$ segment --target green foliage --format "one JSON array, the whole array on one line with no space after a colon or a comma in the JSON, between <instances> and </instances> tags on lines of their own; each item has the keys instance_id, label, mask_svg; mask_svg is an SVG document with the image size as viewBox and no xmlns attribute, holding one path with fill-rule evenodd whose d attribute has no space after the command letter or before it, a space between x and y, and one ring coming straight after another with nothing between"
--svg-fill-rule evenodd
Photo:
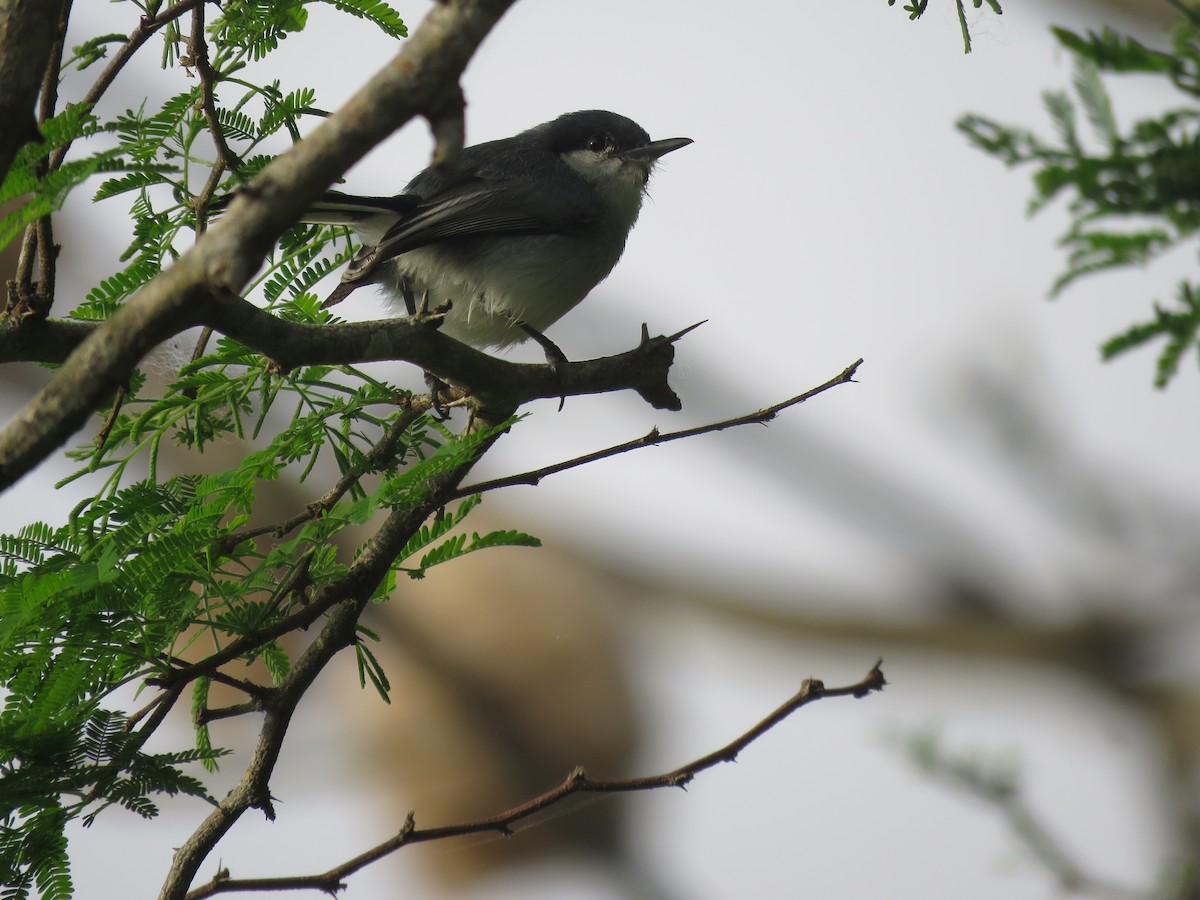
<instances>
[{"instance_id":1,"label":"green foliage","mask_svg":"<svg viewBox=\"0 0 1200 900\"><path fill-rule=\"evenodd\" d=\"M277 48L279 43L290 34L302 31L307 23L308 13L304 7L318 0L305 0L301 3L280 3L275 0L231 0L223 5L223 13L211 28L215 43L231 52L230 59L240 61L244 59L260 60ZM372 22L391 37L400 38L407 35L407 28L398 13L382 0L320 0L351 16Z\"/></svg>"},{"instance_id":2,"label":"green foliage","mask_svg":"<svg viewBox=\"0 0 1200 900\"><path fill-rule=\"evenodd\" d=\"M397 12L381 0L320 0L343 12L359 18L371 21L392 38L401 38L407 36L407 28Z\"/></svg>"},{"instance_id":3,"label":"green foliage","mask_svg":"<svg viewBox=\"0 0 1200 900\"><path fill-rule=\"evenodd\" d=\"M347 574L350 563L337 549L363 540L347 531L429 504L432 482L475 459L510 422L460 436L409 409L405 390L353 366L307 366L282 374L237 341L218 337L163 388L136 372L108 411L104 438L68 452L78 467L62 483L86 483L89 496L61 523L35 522L0 538L0 877L4 898L73 896L64 830L72 820L88 825L114 805L146 818L157 814L161 796L185 795L212 802L201 776L227 752L214 744L210 689L226 670L185 664L235 647L231 665L260 664L271 682L257 687L232 679L254 698L289 677L295 645L286 635L292 621L304 618L315 596ZM0 242L8 241L87 182L93 201L129 208L128 246L70 315L88 321L105 321L194 242L221 195L244 183L307 129L307 120L324 116L312 87L253 82L245 73L307 22L309 1L225 0L208 25L212 81L187 70L186 23L174 22L160 31L167 101L127 109L106 120L71 104L41 126L42 140L24 147L0 189L0 198L24 202L0 223ZM349 259L355 249L345 229L299 225L284 236L249 289L273 315L316 325L330 320L314 292L322 279ZM537 546L536 539L517 531L455 532L480 501L475 496L416 530L368 596L382 602L401 575L419 579L428 568L478 550L502 546ZM320 499L283 522L265 522L259 500L264 483L283 478L315 484ZM144 747L172 705L190 696L195 745L151 754ZM406 30L396 11L380 0L323 0L399 39ZM354 646L361 680L387 698L390 681L370 646L379 636L359 624ZM88 69L125 37L106 34L84 39L63 61L64 67ZM219 471L200 455L218 442L245 442L240 460ZM172 444L193 455L190 473L165 475L161 449ZM234 158L214 155L208 105ZM135 688L147 700L138 714L117 709Z\"/></svg>"},{"instance_id":4,"label":"green foliage","mask_svg":"<svg viewBox=\"0 0 1200 900\"><path fill-rule=\"evenodd\" d=\"M1182 356L1197 345L1197 336L1200 332L1200 298L1195 287L1187 282L1179 284L1178 297L1179 309L1171 311L1154 304L1154 318L1148 322L1136 324L1127 331L1112 338L1102 346L1102 354L1106 360L1158 338L1166 338L1166 343L1158 358L1155 385L1164 388L1177 373Z\"/></svg>"},{"instance_id":5,"label":"green foliage","mask_svg":"<svg viewBox=\"0 0 1200 900\"><path fill-rule=\"evenodd\" d=\"M71 160L47 172L47 157L76 138L95 134L100 126L82 105L75 105L42 124L42 141L28 144L19 151L0 189L0 204L27 198L17 209L0 219L0 248L12 241L29 224L41 217L59 209L71 191L99 172L117 171L126 167L116 150L102 149L78 159Z\"/></svg>"},{"instance_id":6,"label":"green foliage","mask_svg":"<svg viewBox=\"0 0 1200 900\"><path fill-rule=\"evenodd\" d=\"M972 49L972 40L970 34L965 0L955 0L958 19L963 42L964 53L970 53ZM901 8L908 13L911 21L919 19L926 11L930 0L910 0ZM985 2L990 10L997 15L1001 15L1002 11L999 0L971 0L974 9L981 9ZM888 0L888 6L894 6L897 0Z\"/></svg>"},{"instance_id":7,"label":"green foliage","mask_svg":"<svg viewBox=\"0 0 1200 900\"><path fill-rule=\"evenodd\" d=\"M357 628L358 638L355 643L356 658L361 688L365 687L368 679L372 683L380 697L386 702L390 703L390 683L382 666L369 646L364 642L364 638L373 642L379 642L380 638L376 632L360 623Z\"/></svg>"},{"instance_id":8,"label":"green foliage","mask_svg":"<svg viewBox=\"0 0 1200 900\"><path fill-rule=\"evenodd\" d=\"M170 677L179 654L201 634L217 648L237 639L246 642L245 661L261 660L276 684L290 671L289 654L268 629L306 605L309 595L347 572L331 541L346 528L366 523L382 511L405 508L427 496L429 480L471 459L508 422L460 439L423 417L413 417L384 456L374 452L402 412L394 404L400 390L348 367L310 367L278 378L267 373L264 361L230 340L221 340L213 352L190 366L163 396L140 396L133 387L102 448L83 447L71 454L84 464L69 480L104 475L99 487L60 527L36 522L11 535L0 535L0 682L9 692L0 720L0 862L19 884L48 891L65 864L64 844L37 835L54 834L75 817L89 824L100 811L115 804L147 817L157 813L153 793L207 795L201 782L178 769L188 762L211 766L224 751L213 748L207 725L198 726L195 749L148 756L139 749L151 732L104 705L120 687ZM271 541L258 541L249 527L259 486L289 470L303 481L325 457L346 484L344 494ZM486 547L538 544L534 538L512 531L445 537L480 501L476 496L416 534L392 563L388 586L399 571L414 575L433 565ZM262 435L268 414L285 395L295 402L271 438L224 472L156 479L157 456L165 438L200 451L211 440ZM361 675L386 697L388 679L370 649L360 641L356 646ZM295 266L272 276L284 291L307 270ZM207 707L209 681L193 684L194 714ZM403 567L405 559L441 539L415 570ZM130 476L135 459L149 463L150 478Z\"/></svg>"},{"instance_id":9,"label":"green foliage","mask_svg":"<svg viewBox=\"0 0 1200 900\"><path fill-rule=\"evenodd\" d=\"M213 802L201 781L181 771L180 766L218 757L223 751L197 750L150 754L141 749L145 736L127 729L125 715L100 709L85 715L57 715L53 725L29 728L21 718L11 714L11 700L0 721L16 719L18 727L0 729L0 881L6 888L5 897L27 897L33 890L44 898L73 896L64 830L68 821L77 817L89 826L100 811L115 804L146 818L158 814L151 796L155 794L195 796Z\"/></svg>"},{"instance_id":10,"label":"green foliage","mask_svg":"<svg viewBox=\"0 0 1200 900\"><path fill-rule=\"evenodd\" d=\"M1029 206L1031 214L1064 197L1072 222L1060 243L1067 251L1067 267L1051 287L1054 296L1086 275L1122 267L1143 266L1174 247L1196 238L1200 225L1200 110L1194 103L1200 95L1200 42L1195 24L1186 18L1177 28L1171 51L1155 49L1108 29L1083 35L1061 28L1052 29L1058 41L1074 58L1073 92L1046 92L1043 100L1056 132L1056 139L1042 138L1027 130L975 115L962 116L957 126L974 145L1011 166L1033 166L1034 195ZM1153 317L1108 340L1101 349L1105 360L1158 339L1165 340L1157 362L1155 384L1163 388L1178 371L1181 360L1187 353L1200 350L1200 319L1196 307L1196 286L1186 281L1177 286L1177 309L1154 306ZM1132 74L1168 79L1186 103L1121 129L1101 73ZM1090 138L1079 135L1078 121L1080 109L1087 121Z\"/></svg>"},{"instance_id":11,"label":"green foliage","mask_svg":"<svg viewBox=\"0 0 1200 900\"><path fill-rule=\"evenodd\" d=\"M418 567L402 569L413 579L423 578L429 568L478 550L501 546L515 546L538 547L541 542L536 538L517 531L492 531L484 536L473 532L469 539L465 533L453 535L422 555ZM460 524L481 499L478 495L464 501L455 513L442 515L420 529L409 541L397 557L397 562L403 562L443 538L456 526Z\"/></svg>"},{"instance_id":12,"label":"green foliage","mask_svg":"<svg viewBox=\"0 0 1200 900\"><path fill-rule=\"evenodd\" d=\"M278 43L290 34L303 30L307 22L307 12L301 4L276 3L271 0L235 0L224 6L222 14L211 28L213 39L217 45L230 50L236 59L260 60L278 47Z\"/></svg>"},{"instance_id":13,"label":"green foliage","mask_svg":"<svg viewBox=\"0 0 1200 900\"><path fill-rule=\"evenodd\" d=\"M30 838L78 817L88 822L114 803L146 817L156 814L152 793L205 795L202 783L181 773L178 766L197 761L210 765L224 752L213 748L207 726L198 727L195 750L149 756L139 750L145 734L104 704L118 688L171 674L173 661L201 634L217 648L244 639L246 661L262 660L275 683L287 675L291 662L282 643L267 635L271 626L303 607L309 596L347 571L331 543L342 530L425 497L429 479L475 456L494 430L460 440L416 416L385 457L372 452L399 415L396 388L348 367L310 367L278 378L267 373L264 362L233 341L221 340L213 352L189 367L161 398L130 393L103 447L84 447L72 453L84 466L70 479L103 476L97 490L59 527L37 522L0 539L0 681L10 693L0 723L0 795L5 813L0 862L30 885L40 884L64 865L59 843ZM303 481L325 459L349 483L343 496L272 541L258 541L249 527L259 486L289 470ZM268 414L286 396L294 401L272 437L229 470L156 480L157 458L164 438L199 450L214 440L263 435ZM529 536L507 531L450 539L420 560L423 568L488 546L537 544ZM405 556L442 537L479 503L475 497L413 539L391 569L400 572ZM357 648L362 675L385 695L388 681L374 655L361 642ZM206 708L208 682L193 685L194 710ZM149 463L150 478L131 476L137 460Z\"/></svg>"}]
</instances>

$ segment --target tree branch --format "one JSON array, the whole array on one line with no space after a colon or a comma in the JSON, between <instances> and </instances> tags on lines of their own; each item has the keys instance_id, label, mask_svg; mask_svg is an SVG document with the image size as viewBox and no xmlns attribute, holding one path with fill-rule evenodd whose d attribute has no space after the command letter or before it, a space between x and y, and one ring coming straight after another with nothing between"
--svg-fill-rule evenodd
<instances>
[{"instance_id":1,"label":"tree branch","mask_svg":"<svg viewBox=\"0 0 1200 900\"><path fill-rule=\"evenodd\" d=\"M109 322L122 321L127 327L116 331L107 323L39 320L33 317L0 319L0 361L64 362L55 380L29 403L0 435L0 489L13 482L29 460L35 463L54 449L58 434L79 416L79 426L109 393L123 384L129 370L160 340L194 325L208 325L272 359L281 372L306 364L348 364L388 360L406 360L470 392L483 407L496 410L511 409L536 399L632 390L656 408L678 410L683 405L666 380L674 355L674 342L689 329L668 336L646 337L632 350L606 358L571 363L556 370L545 364L512 363L483 353L438 333L431 324L407 318L367 322L314 325L283 320L226 291L215 297L187 273L190 254L150 284ZM165 320L157 311L163 308L174 310L175 320ZM81 408L78 395L85 393L97 398Z\"/></svg>"},{"instance_id":2,"label":"tree branch","mask_svg":"<svg viewBox=\"0 0 1200 900\"><path fill-rule=\"evenodd\" d=\"M221 542L220 549L227 552L243 541L270 534L277 539L282 538L296 528L328 512L363 477L391 464L395 459L398 446L405 433L419 415L428 409L429 404L425 403L423 408L411 404L394 420L385 433L366 456L367 462L363 469L348 471L321 497L305 506L303 511L295 514L282 522L266 525L250 526L228 534Z\"/></svg>"},{"instance_id":3,"label":"tree branch","mask_svg":"<svg viewBox=\"0 0 1200 900\"><path fill-rule=\"evenodd\" d=\"M154 15L142 17L127 39L113 55L107 65L87 92L78 102L93 107L105 93L122 70L146 41L160 29L197 7L209 2L219 2L219 0L180 0ZM55 170L61 166L71 146L70 141L55 150L50 157L50 167Z\"/></svg>"},{"instance_id":4,"label":"tree branch","mask_svg":"<svg viewBox=\"0 0 1200 900\"><path fill-rule=\"evenodd\" d=\"M204 7L201 3L193 10L191 32L189 41L190 51L189 63L194 67L201 84L201 105L217 156L206 183L194 203L199 224L206 221L206 213L214 192L226 170L235 168L241 164L240 158L229 146L217 114L214 94L215 86L220 74L211 65L208 47L204 34L205 26ZM198 230L203 231L202 224Z\"/></svg>"},{"instance_id":5,"label":"tree branch","mask_svg":"<svg viewBox=\"0 0 1200 900\"><path fill-rule=\"evenodd\" d=\"M40 137L34 112L35 105L58 33L64 6L63 0L0 0L0 124L0 181L5 177L18 150L25 144Z\"/></svg>"},{"instance_id":6,"label":"tree branch","mask_svg":"<svg viewBox=\"0 0 1200 900\"><path fill-rule=\"evenodd\" d=\"M207 230L209 211L214 194L226 172L241 167L242 160L230 147L226 139L224 129L218 117L214 91L220 74L211 65L208 44L205 38L205 26L204 5L199 5L193 10L188 62L194 67L201 83L202 95L201 105L217 156L199 193L190 200L195 216L197 237ZM213 332L212 326L206 326L197 342L192 354L193 362L202 356Z\"/></svg>"},{"instance_id":7,"label":"tree branch","mask_svg":"<svg viewBox=\"0 0 1200 900\"><path fill-rule=\"evenodd\" d=\"M5 311L19 318L30 314L39 319L47 318L54 299L57 248L54 242L51 219L48 213L27 226L23 237L15 280L16 296L10 300ZM37 118L38 131L55 114L63 53L72 0L63 0L57 31L49 56L40 91ZM45 177L48 167L47 160L39 160L35 170L39 178ZM38 264L37 291L33 290L33 274L35 257Z\"/></svg>"},{"instance_id":8,"label":"tree branch","mask_svg":"<svg viewBox=\"0 0 1200 900\"><path fill-rule=\"evenodd\" d=\"M974 755L957 757L944 752L933 735L919 734L909 738L909 755L923 772L994 807L1006 821L1017 838L1054 879L1062 894L1081 894L1106 900L1138 900L1152 896L1151 892L1116 884L1086 871L1067 848L1036 815L1024 800L1015 772L1007 766L999 766L982 761Z\"/></svg>"},{"instance_id":9,"label":"tree branch","mask_svg":"<svg viewBox=\"0 0 1200 900\"><path fill-rule=\"evenodd\" d=\"M779 413L839 385L852 382L857 371L864 361L860 358L832 379L806 392L756 412L706 425L662 434L656 428L643 437L535 470L478 483L460 488L455 499L502 488L519 485L536 486L544 477L627 452L749 424L767 424Z\"/></svg>"},{"instance_id":10,"label":"tree branch","mask_svg":"<svg viewBox=\"0 0 1200 900\"><path fill-rule=\"evenodd\" d=\"M416 828L414 814L410 812L404 825L396 835L373 848L323 873L305 876L243 879L234 879L223 869L208 883L188 893L185 900L196 900L231 891L271 891L313 889L332 894L346 887L344 879L372 863L408 845L491 831L510 836L514 825L576 794L624 793L672 787L684 787L700 773L721 763L734 761L745 748L801 708L819 700L836 697L863 698L886 687L880 659L862 681L845 687L828 688L818 679L805 679L796 694L764 719L726 745L689 763L663 774L626 779L602 780L591 779L581 767L573 771L560 783L544 793L489 818L440 827Z\"/></svg>"},{"instance_id":11,"label":"tree branch","mask_svg":"<svg viewBox=\"0 0 1200 900\"><path fill-rule=\"evenodd\" d=\"M218 298L240 291L259 266L278 236L342 173L400 125L430 109L441 110L472 54L513 0L450 0L436 4L396 57L338 111L293 148L273 161L232 203L228 212L171 268L149 283L73 352L51 382L0 433L0 490L6 488L53 452L78 429L147 352L167 338L199 323L217 304Z\"/></svg>"},{"instance_id":12,"label":"tree branch","mask_svg":"<svg viewBox=\"0 0 1200 900\"><path fill-rule=\"evenodd\" d=\"M245 811L259 807L269 819L274 817L269 785L291 718L308 688L338 652L354 643L359 616L400 551L429 515L446 503L445 497L455 489L475 462L504 432L496 432L480 444L473 459L431 479L427 486L428 492L422 502L392 511L342 578L322 588L304 613L327 616L319 634L295 662L287 676L262 699L266 713L253 756L239 782L175 854L159 900L182 900L201 863ZM219 657L233 658L246 650L245 646L228 656L240 642L235 641L223 651L208 658L201 667L177 670L167 687L181 690L182 678L199 675ZM474 422L468 429L483 428L486 423Z\"/></svg>"}]
</instances>

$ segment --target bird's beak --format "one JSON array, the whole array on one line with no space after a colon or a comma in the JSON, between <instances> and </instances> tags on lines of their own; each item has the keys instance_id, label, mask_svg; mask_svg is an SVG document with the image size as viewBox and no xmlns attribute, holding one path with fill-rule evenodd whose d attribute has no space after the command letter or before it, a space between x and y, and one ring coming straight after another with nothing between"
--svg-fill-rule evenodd
<instances>
[{"instance_id":1,"label":"bird's beak","mask_svg":"<svg viewBox=\"0 0 1200 900\"><path fill-rule=\"evenodd\" d=\"M623 155L626 159L645 160L651 161L656 160L664 155L693 143L693 139L685 138L673 138L650 142L645 145L625 151Z\"/></svg>"}]
</instances>

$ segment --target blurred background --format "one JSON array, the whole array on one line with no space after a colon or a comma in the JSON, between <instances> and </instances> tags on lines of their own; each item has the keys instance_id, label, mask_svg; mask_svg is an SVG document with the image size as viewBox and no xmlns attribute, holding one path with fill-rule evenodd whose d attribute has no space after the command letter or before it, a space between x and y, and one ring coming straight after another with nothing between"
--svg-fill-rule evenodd
<instances>
[{"instance_id":1,"label":"blurred background","mask_svg":"<svg viewBox=\"0 0 1200 900\"><path fill-rule=\"evenodd\" d=\"M830 700L806 709L691 787L561 807L512 837L411 847L353 877L346 897L579 898L994 898L1182 896L1200 846L1200 482L1197 478L1200 384L1193 357L1167 391L1154 391L1152 350L1101 365L1098 344L1145 314L1196 262L1186 250L1145 269L1084 279L1051 305L1045 294L1064 262L1054 243L1067 224L1060 209L1027 220L1028 179L969 148L952 123L968 110L1049 132L1040 92L1068 86L1072 70L1048 29L1113 27L1160 46L1171 9L1165 1L1005 3L1004 15L970 13L975 52L964 57L953 3L935 0L916 24L898 6L694 0L521 1L493 33L465 77L469 142L501 137L573 109L608 108L634 118L655 137L690 136L696 144L665 159L622 263L550 336L576 360L629 349L643 321L659 334L708 320L680 344L673 380L684 411L656 413L631 394L542 403L477 469L479 479L522 471L645 434L737 416L807 390L863 356L858 384L839 387L772 422L626 455L488 497L470 526L516 528L541 536L544 548L481 553L405 586L374 614L394 692L390 707L359 687L350 657L327 675L296 722L274 782L279 821L247 815L221 847L221 861L237 878L321 871L390 836L412 808L421 826L487 815L554 784L577 764L598 776L664 772L732 740L815 676L834 686L858 681L881 656L890 687L865 701ZM176 802L152 825L115 810L75 840L81 897L150 896L205 808ZM286 89L309 84L332 110L396 51L377 31L314 6L309 32L289 38L276 65ZM114 269L128 238L120 202L92 211L81 191L55 223L70 268L59 272L59 297L79 296ZM347 174L347 191L392 194L429 160L429 134L415 122ZM50 462L5 496L2 528L65 514L79 495L47 489L65 470ZM110 92L113 110L180 89L149 55ZM1177 101L1155 82L1109 81L1122 123ZM109 3L75 3L78 34L129 30ZM44 375L30 366L0 385L0 414L9 417ZM255 722L214 726L214 742L244 746ZM361 290L342 315L371 319L383 309ZM270 499L293 511L309 489L283 485ZM395 3L413 28L431 4ZM510 356L539 361L537 347Z\"/></svg>"}]
</instances>

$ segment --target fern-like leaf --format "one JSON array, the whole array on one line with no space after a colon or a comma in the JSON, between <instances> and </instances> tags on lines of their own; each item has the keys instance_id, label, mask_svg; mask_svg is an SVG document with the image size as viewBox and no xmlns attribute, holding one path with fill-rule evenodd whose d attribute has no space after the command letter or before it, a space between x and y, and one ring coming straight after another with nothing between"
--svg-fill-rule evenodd
<instances>
[{"instance_id":1,"label":"fern-like leaf","mask_svg":"<svg viewBox=\"0 0 1200 900\"><path fill-rule=\"evenodd\" d=\"M407 36L408 30L399 13L383 0L320 0L339 10L359 18L371 21L389 36L399 39Z\"/></svg>"}]
</instances>

